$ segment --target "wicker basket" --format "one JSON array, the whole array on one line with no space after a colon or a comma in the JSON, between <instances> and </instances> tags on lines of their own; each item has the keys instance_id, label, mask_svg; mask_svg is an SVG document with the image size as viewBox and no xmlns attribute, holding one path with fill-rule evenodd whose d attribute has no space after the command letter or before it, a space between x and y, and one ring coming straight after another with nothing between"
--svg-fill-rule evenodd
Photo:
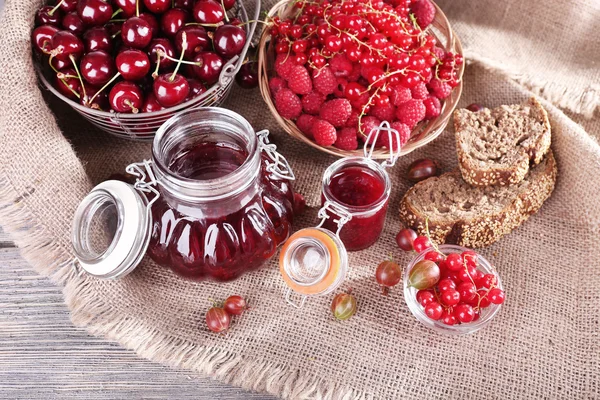
<instances>
[{"instance_id":1,"label":"wicker basket","mask_svg":"<svg viewBox=\"0 0 600 400\"><path fill-rule=\"evenodd\" d=\"M151 141L157 129L167 120L179 111L209 106L219 106L227 97L230 91L236 74L242 66L244 59L253 37L257 22L245 25L247 37L246 43L240 55L228 60L221 72L218 82L201 95L177 106L156 112L132 114L101 111L86 107L62 95L49 81L42 68L37 68L38 76L45 87L56 96L68 104L76 111L96 126L107 132L123 138L144 141ZM244 22L249 22L248 15L242 0L237 0L237 5L232 14ZM261 4L260 0L256 0L256 3L252 20L257 21L259 16Z\"/></svg>"},{"instance_id":2,"label":"wicker basket","mask_svg":"<svg viewBox=\"0 0 600 400\"><path fill-rule=\"evenodd\" d=\"M341 157L363 156L362 148L352 151L341 150L331 146L325 147L319 145L304 135L291 120L281 117L275 107L269 88L268 80L274 61L274 50L270 38L270 30L267 26L262 33L259 44L259 85L261 93L271 112L283 129L293 137L327 153ZM414 129L410 139L401 149L400 155L405 155L433 140L442 133L449 122L453 112L457 105L462 91L462 77L464 70L464 62L458 71L459 79L459 85L454 88L450 96L443 101L441 113L437 118L418 124ZM444 50L463 55L461 43L451 28L448 20L436 4L437 13L435 19L428 29L436 38L439 44ZM294 11L293 2L282 0L273 7L268 14L270 18L278 14L282 19ZM373 158L382 159L389 158L389 149L377 149L373 154Z\"/></svg>"}]
</instances>

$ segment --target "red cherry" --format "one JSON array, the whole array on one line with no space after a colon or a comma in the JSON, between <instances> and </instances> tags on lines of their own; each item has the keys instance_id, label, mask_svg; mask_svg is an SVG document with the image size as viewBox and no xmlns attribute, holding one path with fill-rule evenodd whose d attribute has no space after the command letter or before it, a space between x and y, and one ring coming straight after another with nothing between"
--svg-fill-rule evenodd
<instances>
[{"instance_id":1,"label":"red cherry","mask_svg":"<svg viewBox=\"0 0 600 400\"><path fill-rule=\"evenodd\" d=\"M91 26L99 25L103 25L109 22L112 17L113 10L110 4L102 0L79 0L77 6L77 13L84 23Z\"/></svg>"},{"instance_id":2,"label":"red cherry","mask_svg":"<svg viewBox=\"0 0 600 400\"><path fill-rule=\"evenodd\" d=\"M424 311L427 316L431 319L434 320L438 320L442 317L443 313L443 307L437 302L433 301L428 304L424 306Z\"/></svg>"},{"instance_id":3,"label":"red cherry","mask_svg":"<svg viewBox=\"0 0 600 400\"><path fill-rule=\"evenodd\" d=\"M82 95L79 101L82 105L93 109L105 111L109 109L108 97L105 91L97 92L102 88L91 85L85 85L85 95Z\"/></svg>"},{"instance_id":4,"label":"red cherry","mask_svg":"<svg viewBox=\"0 0 600 400\"><path fill-rule=\"evenodd\" d=\"M93 27L89 29L84 33L83 38L84 45L87 52L102 50L108 52L112 52L112 40L106 28L98 26L99 27Z\"/></svg>"},{"instance_id":5,"label":"red cherry","mask_svg":"<svg viewBox=\"0 0 600 400\"><path fill-rule=\"evenodd\" d=\"M144 4L148 10L149 11L156 14L161 14L165 12L169 9L171 8L171 0L143 0Z\"/></svg>"},{"instance_id":6,"label":"red cherry","mask_svg":"<svg viewBox=\"0 0 600 400\"><path fill-rule=\"evenodd\" d=\"M460 323L468 323L473 321L475 314L472 306L467 304L459 304L454 307L454 315Z\"/></svg>"},{"instance_id":7,"label":"red cherry","mask_svg":"<svg viewBox=\"0 0 600 400\"><path fill-rule=\"evenodd\" d=\"M110 23L104 25L104 27L107 31L110 38L112 39L120 35L123 23L119 21L115 22L108 22Z\"/></svg>"},{"instance_id":8,"label":"red cherry","mask_svg":"<svg viewBox=\"0 0 600 400\"><path fill-rule=\"evenodd\" d=\"M69 75L74 77L69 77L59 78L59 74L55 75L54 85L57 90L66 97L74 100L79 98L77 95L81 93L81 86L80 81L77 77L77 73L73 68L69 68L62 71L65 75Z\"/></svg>"},{"instance_id":9,"label":"red cherry","mask_svg":"<svg viewBox=\"0 0 600 400\"><path fill-rule=\"evenodd\" d=\"M113 0L116 6L122 10L122 14L127 18L134 16L136 13L136 4L137 0Z\"/></svg>"},{"instance_id":10,"label":"red cherry","mask_svg":"<svg viewBox=\"0 0 600 400\"><path fill-rule=\"evenodd\" d=\"M183 76L179 74L165 73L167 74L160 75L155 80L153 86L153 91L158 102L165 107L172 107L183 102L188 95L190 90L189 84Z\"/></svg>"},{"instance_id":11,"label":"red cherry","mask_svg":"<svg viewBox=\"0 0 600 400\"><path fill-rule=\"evenodd\" d=\"M157 38L152 40L148 48L148 54L151 61L153 65L156 65L157 59L158 58L157 54L159 51L174 59L175 51L173 45L171 41L165 38ZM167 70L174 66L175 62L167 58L161 57L160 64L160 70Z\"/></svg>"},{"instance_id":12,"label":"red cherry","mask_svg":"<svg viewBox=\"0 0 600 400\"><path fill-rule=\"evenodd\" d=\"M185 26L178 31L175 38L175 45L179 54L183 49L183 37L185 33L187 45L184 55L184 59L192 59L197 54L210 47L211 43L206 31L202 26Z\"/></svg>"},{"instance_id":13,"label":"red cherry","mask_svg":"<svg viewBox=\"0 0 600 400\"><path fill-rule=\"evenodd\" d=\"M193 0L174 0L173 3L173 8L179 8L184 9L191 12L193 8L194 2Z\"/></svg>"},{"instance_id":14,"label":"red cherry","mask_svg":"<svg viewBox=\"0 0 600 400\"><path fill-rule=\"evenodd\" d=\"M59 31L55 26L49 25L43 25L34 29L31 36L31 40L35 50L42 53L48 54L51 49L51 40L54 34Z\"/></svg>"},{"instance_id":15,"label":"red cherry","mask_svg":"<svg viewBox=\"0 0 600 400\"><path fill-rule=\"evenodd\" d=\"M464 269L463 259L461 255L457 253L452 253L447 256L446 260L447 268L451 271L458 271L462 269Z\"/></svg>"},{"instance_id":16,"label":"red cherry","mask_svg":"<svg viewBox=\"0 0 600 400\"><path fill-rule=\"evenodd\" d=\"M117 69L125 80L136 81L141 79L146 76L150 69L150 61L146 53L138 49L129 49L119 52L115 60Z\"/></svg>"},{"instance_id":17,"label":"red cherry","mask_svg":"<svg viewBox=\"0 0 600 400\"><path fill-rule=\"evenodd\" d=\"M211 0L200 0L195 3L193 10L193 16L196 22L204 24L216 24L224 20L225 14L222 6L218 2Z\"/></svg>"},{"instance_id":18,"label":"red cherry","mask_svg":"<svg viewBox=\"0 0 600 400\"><path fill-rule=\"evenodd\" d=\"M226 10L228 10L232 8L235 5L236 1L237 0L222 0L222 3Z\"/></svg>"},{"instance_id":19,"label":"red cherry","mask_svg":"<svg viewBox=\"0 0 600 400\"><path fill-rule=\"evenodd\" d=\"M160 29L159 24L156 18L153 14L149 13L141 13L138 17L146 21L149 25L151 29L152 35L153 38L157 36L158 36Z\"/></svg>"},{"instance_id":20,"label":"red cherry","mask_svg":"<svg viewBox=\"0 0 600 400\"><path fill-rule=\"evenodd\" d=\"M137 113L142 106L144 101L141 89L134 83L126 81L121 81L114 85L109 94L109 100L111 108L115 111L125 113Z\"/></svg>"},{"instance_id":21,"label":"red cherry","mask_svg":"<svg viewBox=\"0 0 600 400\"><path fill-rule=\"evenodd\" d=\"M218 81L222 69L224 64L223 59L218 55L212 52L202 52L195 56L193 61L199 64L191 67L192 74L207 84L212 84Z\"/></svg>"},{"instance_id":22,"label":"red cherry","mask_svg":"<svg viewBox=\"0 0 600 400\"><path fill-rule=\"evenodd\" d=\"M142 108L142 112L146 113L160 111L165 109L156 99L156 98L153 92L149 92L146 97L145 101Z\"/></svg>"},{"instance_id":23,"label":"red cherry","mask_svg":"<svg viewBox=\"0 0 600 400\"><path fill-rule=\"evenodd\" d=\"M127 46L142 49L148 46L152 39L152 32L150 24L145 20L139 17L132 17L124 21L121 32L121 38L125 46Z\"/></svg>"},{"instance_id":24,"label":"red cherry","mask_svg":"<svg viewBox=\"0 0 600 400\"><path fill-rule=\"evenodd\" d=\"M223 25L216 29L213 39L213 45L217 54L226 59L229 59L240 54L246 42L246 32L241 27L230 25Z\"/></svg>"},{"instance_id":25,"label":"red cherry","mask_svg":"<svg viewBox=\"0 0 600 400\"><path fill-rule=\"evenodd\" d=\"M76 10L77 6L78 0L61 0L59 4L62 11L66 13L71 12Z\"/></svg>"},{"instance_id":26,"label":"red cherry","mask_svg":"<svg viewBox=\"0 0 600 400\"><path fill-rule=\"evenodd\" d=\"M63 61L69 64L69 60L72 58L76 61L80 58L84 50L83 42L76 36L70 32L66 31L58 31L53 36L51 40L51 48L53 53L56 52L55 58L60 61Z\"/></svg>"},{"instance_id":27,"label":"red cherry","mask_svg":"<svg viewBox=\"0 0 600 400\"><path fill-rule=\"evenodd\" d=\"M243 64L235 78L238 85L243 88L249 89L254 88L258 86L258 63L254 61Z\"/></svg>"},{"instance_id":28,"label":"red cherry","mask_svg":"<svg viewBox=\"0 0 600 400\"><path fill-rule=\"evenodd\" d=\"M82 57L80 65L80 71L83 78L88 82L94 85L103 85L108 82L115 73L116 73L114 63L112 57L104 51L99 50L88 53Z\"/></svg>"},{"instance_id":29,"label":"red cherry","mask_svg":"<svg viewBox=\"0 0 600 400\"><path fill-rule=\"evenodd\" d=\"M53 6L43 6L36 12L35 19L35 24L39 26L42 25L51 25L56 26L60 25L62 19L63 13L59 8L55 10Z\"/></svg>"},{"instance_id":30,"label":"red cherry","mask_svg":"<svg viewBox=\"0 0 600 400\"><path fill-rule=\"evenodd\" d=\"M199 81L195 79L187 78L187 79L190 89L189 93L185 101L188 101L203 94L207 90L205 86Z\"/></svg>"},{"instance_id":31,"label":"red cherry","mask_svg":"<svg viewBox=\"0 0 600 400\"><path fill-rule=\"evenodd\" d=\"M80 18L76 12L70 12L63 17L62 22L62 27L67 30L78 36L80 36L84 32L85 28L84 22Z\"/></svg>"},{"instance_id":32,"label":"red cherry","mask_svg":"<svg viewBox=\"0 0 600 400\"><path fill-rule=\"evenodd\" d=\"M177 33L189 20L189 13L183 9L174 8L169 10L163 14L161 19L160 24L162 30L165 35L170 37L174 37Z\"/></svg>"}]
</instances>

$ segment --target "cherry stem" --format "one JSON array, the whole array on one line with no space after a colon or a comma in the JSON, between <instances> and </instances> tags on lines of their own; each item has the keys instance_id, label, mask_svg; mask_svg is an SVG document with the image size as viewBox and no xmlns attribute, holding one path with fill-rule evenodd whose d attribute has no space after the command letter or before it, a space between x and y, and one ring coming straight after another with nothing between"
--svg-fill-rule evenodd
<instances>
[{"instance_id":1,"label":"cherry stem","mask_svg":"<svg viewBox=\"0 0 600 400\"><path fill-rule=\"evenodd\" d=\"M95 93L89 101L90 105L96 97L112 83L116 79L121 75L120 72L117 72L108 82Z\"/></svg>"},{"instance_id":2,"label":"cherry stem","mask_svg":"<svg viewBox=\"0 0 600 400\"><path fill-rule=\"evenodd\" d=\"M52 52L50 52L50 57L49 55L48 61L49 65L55 73L59 74L61 72L53 66L52 61L55 56L56 55Z\"/></svg>"},{"instance_id":3,"label":"cherry stem","mask_svg":"<svg viewBox=\"0 0 600 400\"><path fill-rule=\"evenodd\" d=\"M117 15L123 11L120 7L119 9L114 12L111 16L111 20Z\"/></svg>"},{"instance_id":4,"label":"cherry stem","mask_svg":"<svg viewBox=\"0 0 600 400\"><path fill-rule=\"evenodd\" d=\"M169 56L165 53L161 51L160 51L156 53L161 55L160 56L164 58L175 62L179 62L180 60ZM200 62L194 62L185 60L181 60L181 63L184 64L192 65L196 66L200 66L203 64Z\"/></svg>"},{"instance_id":5,"label":"cherry stem","mask_svg":"<svg viewBox=\"0 0 600 400\"><path fill-rule=\"evenodd\" d=\"M121 31L120 29L119 31L118 31L110 37L113 38L113 39L119 35L120 35Z\"/></svg>"},{"instance_id":6,"label":"cherry stem","mask_svg":"<svg viewBox=\"0 0 600 400\"><path fill-rule=\"evenodd\" d=\"M59 77L59 78L68 89L78 98L80 98L80 95L73 89L69 86L65 80Z\"/></svg>"},{"instance_id":7,"label":"cherry stem","mask_svg":"<svg viewBox=\"0 0 600 400\"><path fill-rule=\"evenodd\" d=\"M179 60L170 78L168 80L172 82L174 80L177 73L182 63L185 51L187 50L188 45L186 32L182 32L182 48Z\"/></svg>"},{"instance_id":8,"label":"cherry stem","mask_svg":"<svg viewBox=\"0 0 600 400\"><path fill-rule=\"evenodd\" d=\"M132 111L132 113L137 114L139 110L134 106L130 100L125 100L124 103L130 107Z\"/></svg>"},{"instance_id":9,"label":"cherry stem","mask_svg":"<svg viewBox=\"0 0 600 400\"><path fill-rule=\"evenodd\" d=\"M139 0L136 0L136 17L139 17Z\"/></svg>"},{"instance_id":10,"label":"cherry stem","mask_svg":"<svg viewBox=\"0 0 600 400\"><path fill-rule=\"evenodd\" d=\"M237 26L241 26L248 25L248 24L256 22L257 23L261 23L267 25L271 25L270 23L265 21L259 20L249 20L249 21L238 24Z\"/></svg>"},{"instance_id":11,"label":"cherry stem","mask_svg":"<svg viewBox=\"0 0 600 400\"><path fill-rule=\"evenodd\" d=\"M74 57L71 53L69 56L69 57L78 76L82 89L84 98L86 98L87 97L84 83L80 72Z\"/></svg>"},{"instance_id":12,"label":"cherry stem","mask_svg":"<svg viewBox=\"0 0 600 400\"><path fill-rule=\"evenodd\" d=\"M108 22L122 22L126 21L126 19L112 19Z\"/></svg>"},{"instance_id":13,"label":"cherry stem","mask_svg":"<svg viewBox=\"0 0 600 400\"><path fill-rule=\"evenodd\" d=\"M215 28L220 26L224 24L222 22L216 23L204 23L192 22L188 22L190 23L186 23L185 26L194 26L211 27L215 27Z\"/></svg>"},{"instance_id":14,"label":"cherry stem","mask_svg":"<svg viewBox=\"0 0 600 400\"><path fill-rule=\"evenodd\" d=\"M161 57L167 56L163 52L159 50L158 52L157 50L157 59L156 66L155 70L152 75L153 79L156 79L157 75L158 77L158 72L160 67Z\"/></svg>"},{"instance_id":15,"label":"cherry stem","mask_svg":"<svg viewBox=\"0 0 600 400\"><path fill-rule=\"evenodd\" d=\"M227 14L227 10L225 8L224 4L224 0L221 0L221 4L224 12L224 15L227 23L228 22L229 24L229 18Z\"/></svg>"},{"instance_id":16,"label":"cherry stem","mask_svg":"<svg viewBox=\"0 0 600 400\"><path fill-rule=\"evenodd\" d=\"M48 15L52 16L57 9L61 6L64 0L61 0L57 5L48 12Z\"/></svg>"}]
</instances>

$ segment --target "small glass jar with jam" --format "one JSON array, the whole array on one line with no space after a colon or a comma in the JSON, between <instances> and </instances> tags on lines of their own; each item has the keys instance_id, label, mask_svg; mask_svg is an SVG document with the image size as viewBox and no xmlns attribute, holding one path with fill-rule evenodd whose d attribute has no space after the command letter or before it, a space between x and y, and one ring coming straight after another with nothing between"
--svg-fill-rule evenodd
<instances>
[{"instance_id":1,"label":"small glass jar with jam","mask_svg":"<svg viewBox=\"0 0 600 400\"><path fill-rule=\"evenodd\" d=\"M115 180L103 182L94 188L77 209L73 226L73 244L79 265L88 273L103 278L121 277L133 269L146 253L157 263L184 277L196 280L210 279L220 281L233 280L245 272L258 268L274 255L277 249L290 235L294 209L293 174L286 161L267 140L268 131L256 132L241 115L225 109L208 107L181 112L164 123L157 132L152 147L152 159L128 166L127 171L138 179L134 185Z\"/></svg>"}]
</instances>

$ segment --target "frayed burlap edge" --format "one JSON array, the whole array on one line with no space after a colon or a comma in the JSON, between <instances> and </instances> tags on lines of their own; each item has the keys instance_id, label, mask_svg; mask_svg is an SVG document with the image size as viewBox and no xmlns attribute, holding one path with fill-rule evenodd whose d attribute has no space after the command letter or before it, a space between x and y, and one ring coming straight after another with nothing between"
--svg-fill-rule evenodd
<instances>
[{"instance_id":1,"label":"frayed burlap edge","mask_svg":"<svg viewBox=\"0 0 600 400\"><path fill-rule=\"evenodd\" d=\"M582 91L567 87L555 82L549 82L523 72L509 68L506 64L470 51L465 51L465 58L470 62L476 63L487 69L504 75L517 82L534 94L544 98L556 106L582 115L587 118L592 118L596 110L600 108L600 85L591 83L587 88Z\"/></svg>"}]
</instances>

